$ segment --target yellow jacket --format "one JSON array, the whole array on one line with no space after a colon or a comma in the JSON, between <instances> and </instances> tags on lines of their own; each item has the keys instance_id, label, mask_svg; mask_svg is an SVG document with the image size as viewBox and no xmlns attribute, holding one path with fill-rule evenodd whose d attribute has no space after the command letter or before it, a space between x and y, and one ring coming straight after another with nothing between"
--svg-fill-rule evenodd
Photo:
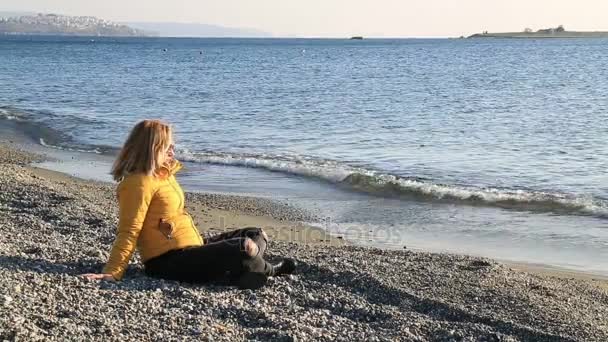
<instances>
[{"instance_id":1,"label":"yellow jacket","mask_svg":"<svg viewBox=\"0 0 608 342\"><path fill-rule=\"evenodd\" d=\"M159 170L157 176L141 174L134 174L126 176L119 184L117 190L119 205L119 222L116 240L113 245L109 259L102 273L111 274L117 281L122 278L136 246L143 262L172 250L192 246L202 246L203 241L190 216L184 209L184 193L174 177L175 173L181 169L181 163L175 162L171 168L164 167Z\"/></svg>"}]
</instances>

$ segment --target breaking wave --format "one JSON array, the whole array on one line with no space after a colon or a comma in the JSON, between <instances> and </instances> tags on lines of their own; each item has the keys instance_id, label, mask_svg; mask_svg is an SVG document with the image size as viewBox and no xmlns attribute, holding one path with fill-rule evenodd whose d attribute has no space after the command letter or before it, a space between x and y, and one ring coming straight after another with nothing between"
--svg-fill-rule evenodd
<instances>
[{"instance_id":1,"label":"breaking wave","mask_svg":"<svg viewBox=\"0 0 608 342\"><path fill-rule=\"evenodd\" d=\"M416 177L403 177L380 170L372 170L335 161L303 156L286 154L282 155L235 153L221 153L212 151L198 152L179 150L178 155L179 159L191 162L263 169L269 171L306 177L327 182L348 190L384 197L396 197L408 199L497 207L528 211L549 212L564 214L587 215L608 218L608 200L591 196L580 196L564 193L523 189L515 189L444 184ZM52 116L52 113L25 112L8 107L0 107L0 119L16 122L24 132L42 145L64 150L102 154L113 154L118 151L117 147L88 145L76 143L73 138L55 129L49 127L46 123L35 119L41 115Z\"/></svg>"},{"instance_id":2,"label":"breaking wave","mask_svg":"<svg viewBox=\"0 0 608 342\"><path fill-rule=\"evenodd\" d=\"M258 168L281 173L307 177L331 183L350 190L383 197L400 197L421 200L476 205L492 206L511 209L569 214L589 215L608 218L608 202L602 199L552 192L535 191L524 189L511 189L440 184L424 179L413 177L402 177L373 170L349 166L333 161L284 155L274 156L263 154L239 154L208 152L190 152L186 150L180 153L180 159L186 161L211 164Z\"/></svg>"}]
</instances>

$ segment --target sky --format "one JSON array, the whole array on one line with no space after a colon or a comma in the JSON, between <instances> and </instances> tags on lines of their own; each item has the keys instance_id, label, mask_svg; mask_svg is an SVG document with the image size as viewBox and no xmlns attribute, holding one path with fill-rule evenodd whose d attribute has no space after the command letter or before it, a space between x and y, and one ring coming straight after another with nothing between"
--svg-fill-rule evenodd
<instances>
[{"instance_id":1,"label":"sky","mask_svg":"<svg viewBox=\"0 0 608 342\"><path fill-rule=\"evenodd\" d=\"M358 35L369 37L455 37L485 31L495 32L521 31L525 28L538 29L563 25L569 30L608 30L608 0L381 0L0 0L0 11L27 11L73 15L89 15L120 22L148 21L163 22L198 23L244 28L253 28L268 32L275 36L322 37L347 37Z\"/></svg>"}]
</instances>

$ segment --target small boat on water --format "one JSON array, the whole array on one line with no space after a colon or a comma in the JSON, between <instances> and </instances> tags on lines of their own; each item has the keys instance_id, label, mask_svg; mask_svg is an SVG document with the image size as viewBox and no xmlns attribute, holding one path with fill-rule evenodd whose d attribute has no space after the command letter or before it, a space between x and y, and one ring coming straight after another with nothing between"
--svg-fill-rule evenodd
<instances>
[{"instance_id":1,"label":"small boat on water","mask_svg":"<svg viewBox=\"0 0 608 342\"><path fill-rule=\"evenodd\" d=\"M361 36L354 36L349 39L353 40L363 40L363 37Z\"/></svg>"}]
</instances>

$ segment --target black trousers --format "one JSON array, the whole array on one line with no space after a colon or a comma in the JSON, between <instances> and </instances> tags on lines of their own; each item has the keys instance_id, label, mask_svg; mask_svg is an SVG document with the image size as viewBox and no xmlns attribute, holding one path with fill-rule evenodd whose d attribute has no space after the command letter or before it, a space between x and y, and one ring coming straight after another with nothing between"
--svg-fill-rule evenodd
<instances>
[{"instance_id":1,"label":"black trousers","mask_svg":"<svg viewBox=\"0 0 608 342\"><path fill-rule=\"evenodd\" d=\"M151 277L195 283L202 283L219 280L235 280L245 272L253 272L260 273L270 276L274 272L271 264L264 260L263 256L267 247L267 241L262 232L261 228L250 227L236 230L205 238L205 245L170 251L162 255L149 260L144 265L146 274ZM244 245L246 237L251 239L259 246L259 253L255 256L250 256L245 252Z\"/></svg>"}]
</instances>

